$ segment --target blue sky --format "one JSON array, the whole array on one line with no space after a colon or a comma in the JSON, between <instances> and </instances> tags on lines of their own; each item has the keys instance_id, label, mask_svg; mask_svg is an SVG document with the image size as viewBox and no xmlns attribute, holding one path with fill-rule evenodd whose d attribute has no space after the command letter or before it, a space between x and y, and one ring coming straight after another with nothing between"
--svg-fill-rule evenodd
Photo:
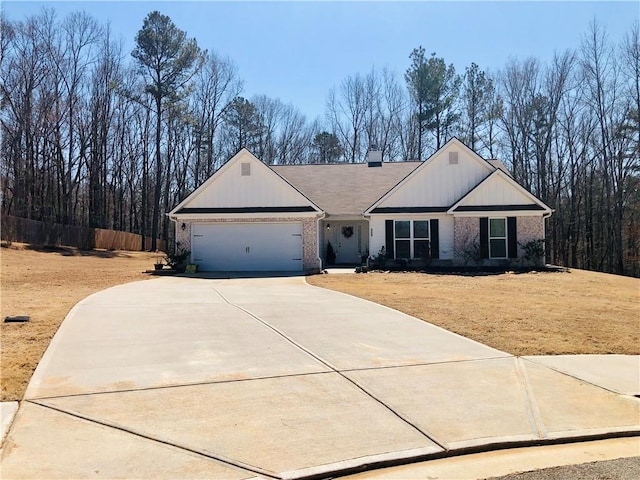
<instances>
[{"instance_id":1,"label":"blue sky","mask_svg":"<svg viewBox=\"0 0 640 480\"><path fill-rule=\"evenodd\" d=\"M606 28L612 41L618 42L640 16L640 1L610 2L508 2L504 1L430 2L340 2L300 1L296 2L142 1L71 1L59 2L5 1L1 4L6 17L15 20L39 11L43 6L53 7L61 17L72 11L84 10L103 22L108 21L116 37L124 42L126 52L132 51L135 35L147 13L156 9L171 17L175 24L197 40L200 46L231 58L235 62L244 81L244 95L264 94L295 105L310 119L323 115L328 91L349 75L368 72L373 67L389 67L402 77L410 62L408 57L413 48L423 45L428 53L435 52L460 73L472 62L489 71L500 69L510 57L521 58L534 56L544 61L552 58L554 52L578 47L593 18Z\"/></svg>"}]
</instances>

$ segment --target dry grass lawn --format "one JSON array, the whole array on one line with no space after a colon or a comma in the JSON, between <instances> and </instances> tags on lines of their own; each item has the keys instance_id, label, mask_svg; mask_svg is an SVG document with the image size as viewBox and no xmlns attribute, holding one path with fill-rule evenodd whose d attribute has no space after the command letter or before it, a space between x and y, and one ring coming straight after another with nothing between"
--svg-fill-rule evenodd
<instances>
[{"instance_id":1,"label":"dry grass lawn","mask_svg":"<svg viewBox=\"0 0 640 480\"><path fill-rule=\"evenodd\" d=\"M640 279L579 270L567 272L486 275L482 276L409 273L385 273L316 275L307 279L310 284L347 293L388 306L514 355L595 354L640 354Z\"/></svg>"},{"instance_id":2,"label":"dry grass lawn","mask_svg":"<svg viewBox=\"0 0 640 480\"><path fill-rule=\"evenodd\" d=\"M80 251L68 247L50 250L42 249L31 249L25 245L15 244L10 247L0 249L2 269L0 273L1 292L0 355L0 381L2 401L22 399L27 384L36 366L65 316L76 303L91 294L117 284L150 278L142 271L154 268L155 254L143 252ZM28 315L32 318L29 323L3 323L5 316Z\"/></svg>"},{"instance_id":3,"label":"dry grass lawn","mask_svg":"<svg viewBox=\"0 0 640 480\"><path fill-rule=\"evenodd\" d=\"M480 276L458 275L434 275L414 273L386 273L318 275L307 278L310 284L345 292L386 305L494 347L518 355L600 353L640 354L640 279L575 270L568 273L508 274ZM1 400L20 400L32 373L60 324L73 305L90 294L115 285L149 278L143 271L151 268L156 259L155 254L140 252L79 251L72 248L50 250L29 248L23 244L0 249L2 268L0 272L1 316L31 315L30 323L0 323L0 372Z\"/></svg>"}]
</instances>

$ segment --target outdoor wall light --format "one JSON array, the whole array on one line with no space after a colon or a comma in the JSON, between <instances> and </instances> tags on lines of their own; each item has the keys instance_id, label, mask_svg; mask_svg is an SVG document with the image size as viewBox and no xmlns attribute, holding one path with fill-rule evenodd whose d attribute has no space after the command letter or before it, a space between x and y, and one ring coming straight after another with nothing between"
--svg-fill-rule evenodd
<instances>
[{"instance_id":1,"label":"outdoor wall light","mask_svg":"<svg viewBox=\"0 0 640 480\"><path fill-rule=\"evenodd\" d=\"M186 228L186 224L184 223L181 224L181 229L184 231Z\"/></svg>"},{"instance_id":2,"label":"outdoor wall light","mask_svg":"<svg viewBox=\"0 0 640 480\"><path fill-rule=\"evenodd\" d=\"M329 222L326 226L326 229L329 230L330 230L330 224Z\"/></svg>"}]
</instances>

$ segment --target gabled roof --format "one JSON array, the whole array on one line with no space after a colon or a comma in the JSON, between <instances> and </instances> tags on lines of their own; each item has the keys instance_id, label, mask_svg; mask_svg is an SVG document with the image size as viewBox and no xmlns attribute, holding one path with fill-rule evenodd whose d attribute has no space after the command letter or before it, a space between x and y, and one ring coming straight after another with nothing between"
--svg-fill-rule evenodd
<instances>
[{"instance_id":1,"label":"gabled roof","mask_svg":"<svg viewBox=\"0 0 640 480\"><path fill-rule=\"evenodd\" d=\"M312 201L272 169L263 163L246 149L242 149L206 181L171 211L168 215L184 215L256 213L290 213L311 212L320 213L321 209Z\"/></svg>"},{"instance_id":2,"label":"gabled roof","mask_svg":"<svg viewBox=\"0 0 640 480\"><path fill-rule=\"evenodd\" d=\"M537 211L551 214L553 210L515 181L512 177L499 168L483 180L449 208L447 213L476 212L517 211Z\"/></svg>"},{"instance_id":3,"label":"gabled roof","mask_svg":"<svg viewBox=\"0 0 640 480\"><path fill-rule=\"evenodd\" d=\"M271 166L273 170L283 177L313 201L329 215L336 216L359 216L363 214L365 209L418 167L423 162L383 162L381 167L369 167L367 163Z\"/></svg>"},{"instance_id":4,"label":"gabled roof","mask_svg":"<svg viewBox=\"0 0 640 480\"><path fill-rule=\"evenodd\" d=\"M423 162L389 162L370 166L366 163L344 164L266 165L245 149L241 150L190 195L171 211L169 215L184 215L188 218L197 218L202 215L282 214L315 215L324 212L327 216L354 217L371 214L412 213L459 213L507 211L528 211L532 214L552 213L549 207L513 180L501 162L484 160L455 137Z\"/></svg>"},{"instance_id":5,"label":"gabled roof","mask_svg":"<svg viewBox=\"0 0 640 480\"><path fill-rule=\"evenodd\" d=\"M465 193L484 178L497 169L454 136L446 144L431 155L427 160L423 162L401 181L371 204L366 209L365 213L385 213L408 207L416 207L420 206L432 208L436 208L441 212L446 211L454 200ZM442 166L443 156L446 151L454 152L462 152L461 158L466 159L466 170L469 171L469 167L473 166L474 177L465 179L466 184L460 181L456 184L457 192L442 185L443 179L439 175L431 176L433 172L433 167ZM443 199L441 204L423 199L423 205L388 205L408 190L416 190L416 186L410 184L421 179L424 186L425 181L442 187L442 191L448 192L448 201ZM457 173L450 173L449 176L458 180Z\"/></svg>"}]
</instances>

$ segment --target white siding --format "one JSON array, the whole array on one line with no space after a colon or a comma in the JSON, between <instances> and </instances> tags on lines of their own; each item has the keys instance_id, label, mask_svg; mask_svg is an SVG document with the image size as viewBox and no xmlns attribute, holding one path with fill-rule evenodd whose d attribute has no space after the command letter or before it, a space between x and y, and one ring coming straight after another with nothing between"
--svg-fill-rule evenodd
<instances>
[{"instance_id":1,"label":"white siding","mask_svg":"<svg viewBox=\"0 0 640 480\"><path fill-rule=\"evenodd\" d=\"M446 260L450 260L454 258L454 218L450 215L434 217L431 218L438 218L439 220L440 259Z\"/></svg>"},{"instance_id":2,"label":"white siding","mask_svg":"<svg viewBox=\"0 0 640 480\"><path fill-rule=\"evenodd\" d=\"M520 191L499 174L495 174L480 185L468 196L460 203L460 206L502 205L525 205L534 203L534 200L524 193Z\"/></svg>"},{"instance_id":3,"label":"white siding","mask_svg":"<svg viewBox=\"0 0 640 480\"><path fill-rule=\"evenodd\" d=\"M453 144L439 152L426 164L413 174L411 178L398 189L377 206L382 207L451 206L491 173L493 169L489 164L483 165L484 160L472 156L473 154ZM458 164L449 164L449 151L458 151Z\"/></svg>"},{"instance_id":4,"label":"white siding","mask_svg":"<svg viewBox=\"0 0 640 480\"><path fill-rule=\"evenodd\" d=\"M388 217L381 216L377 215L372 215L370 220L369 227L370 231L369 244L369 248L370 256L376 256L379 252L381 248L385 245L385 221Z\"/></svg>"},{"instance_id":5,"label":"white siding","mask_svg":"<svg viewBox=\"0 0 640 480\"><path fill-rule=\"evenodd\" d=\"M311 202L269 168L247 153L239 158L233 160L232 164L217 173L214 181L210 183L192 199L183 206L189 208L251 207L286 206L308 206ZM250 175L242 175L242 163L251 163Z\"/></svg>"}]
</instances>

